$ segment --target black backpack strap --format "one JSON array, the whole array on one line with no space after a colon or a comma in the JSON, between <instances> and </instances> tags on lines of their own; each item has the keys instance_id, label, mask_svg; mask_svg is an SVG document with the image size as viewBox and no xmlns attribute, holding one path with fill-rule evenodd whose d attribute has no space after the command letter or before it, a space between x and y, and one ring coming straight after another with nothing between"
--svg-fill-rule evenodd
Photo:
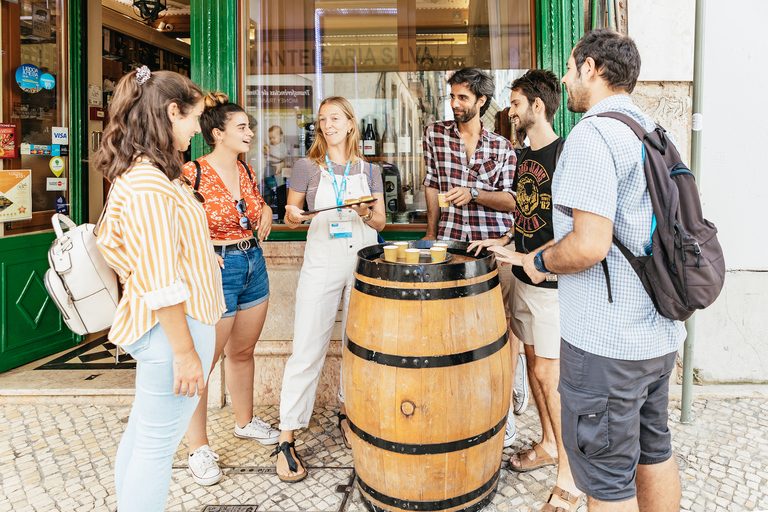
<instances>
[{"instance_id":1,"label":"black backpack strap","mask_svg":"<svg viewBox=\"0 0 768 512\"><path fill-rule=\"evenodd\" d=\"M193 162L196 168L196 177L194 185L194 191L197 192L199 191L199 187L201 178L201 168L200 163L196 160L193 161Z\"/></svg>"},{"instance_id":2,"label":"black backpack strap","mask_svg":"<svg viewBox=\"0 0 768 512\"><path fill-rule=\"evenodd\" d=\"M250 181L252 182L253 180L251 172L250 167L247 163L240 158L238 158L238 162L240 162L245 168L247 172L249 180Z\"/></svg>"},{"instance_id":3,"label":"black backpack strap","mask_svg":"<svg viewBox=\"0 0 768 512\"><path fill-rule=\"evenodd\" d=\"M565 142L565 139L561 138L560 137L556 151L555 158L555 165L557 165L557 161L558 162L563 150Z\"/></svg>"},{"instance_id":4,"label":"black backpack strap","mask_svg":"<svg viewBox=\"0 0 768 512\"><path fill-rule=\"evenodd\" d=\"M608 297L608 302L613 303L609 274L607 260L605 257L601 262L602 267L604 271L605 278L606 278Z\"/></svg>"}]
</instances>

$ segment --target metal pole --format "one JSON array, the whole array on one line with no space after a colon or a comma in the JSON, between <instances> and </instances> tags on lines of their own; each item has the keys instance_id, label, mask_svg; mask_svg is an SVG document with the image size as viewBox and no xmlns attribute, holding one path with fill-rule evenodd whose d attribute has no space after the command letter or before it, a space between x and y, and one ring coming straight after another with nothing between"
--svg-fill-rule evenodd
<instances>
[{"instance_id":1,"label":"metal pole","mask_svg":"<svg viewBox=\"0 0 768 512\"><path fill-rule=\"evenodd\" d=\"M693 90L692 105L693 111L691 145L691 170L698 184L700 174L701 154L701 138L703 126L702 102L704 24L705 16L706 0L696 0L695 13L694 57L693 78ZM695 333L695 314L685 322L687 334L684 344L682 397L681 404L681 424L691 424L691 418L693 377L693 353Z\"/></svg>"}]
</instances>

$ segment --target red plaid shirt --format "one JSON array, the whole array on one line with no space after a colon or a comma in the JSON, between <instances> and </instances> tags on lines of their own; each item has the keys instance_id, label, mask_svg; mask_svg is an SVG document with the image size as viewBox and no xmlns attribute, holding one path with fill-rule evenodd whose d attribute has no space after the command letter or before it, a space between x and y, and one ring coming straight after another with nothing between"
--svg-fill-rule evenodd
<instances>
[{"instance_id":1,"label":"red plaid shirt","mask_svg":"<svg viewBox=\"0 0 768 512\"><path fill-rule=\"evenodd\" d=\"M455 121L434 122L426 127L423 140L423 150L426 172L424 186L437 188L442 194L455 187L467 187L490 192L505 191L511 194L516 160L515 153L509 141L501 136L482 127L481 137L474 153L468 162L464 143L459 134L458 125ZM498 238L514 227L513 212L503 212L491 209L475 202L471 202L461 207L450 206L441 210L438 233L438 238L462 241L471 241Z\"/></svg>"}]
</instances>

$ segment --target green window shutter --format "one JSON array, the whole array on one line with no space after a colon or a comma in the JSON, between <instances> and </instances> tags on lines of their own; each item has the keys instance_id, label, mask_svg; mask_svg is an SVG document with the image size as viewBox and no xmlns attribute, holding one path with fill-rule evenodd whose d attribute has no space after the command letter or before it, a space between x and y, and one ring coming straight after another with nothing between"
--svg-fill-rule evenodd
<instances>
[{"instance_id":1,"label":"green window shutter","mask_svg":"<svg viewBox=\"0 0 768 512\"><path fill-rule=\"evenodd\" d=\"M191 0L191 79L205 91L225 92L233 102L237 102L238 82L238 54L237 47L239 39L237 31L237 20L239 19L238 2L234 0ZM201 136L193 138L192 157L196 158L208 152Z\"/></svg>"},{"instance_id":2,"label":"green window shutter","mask_svg":"<svg viewBox=\"0 0 768 512\"><path fill-rule=\"evenodd\" d=\"M537 67L552 70L558 77L562 77L567 71L567 62L573 47L584 34L584 9L583 0L536 0L537 40ZM580 114L574 114L566 109L566 95L563 87L561 106L554 119L554 129L561 136L565 137L580 118Z\"/></svg>"}]
</instances>

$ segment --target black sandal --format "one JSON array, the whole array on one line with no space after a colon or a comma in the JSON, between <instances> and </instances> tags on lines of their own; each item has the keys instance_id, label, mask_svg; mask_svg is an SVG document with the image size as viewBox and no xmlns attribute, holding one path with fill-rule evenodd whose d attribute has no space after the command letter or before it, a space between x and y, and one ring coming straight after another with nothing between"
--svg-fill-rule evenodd
<instances>
[{"instance_id":1,"label":"black sandal","mask_svg":"<svg viewBox=\"0 0 768 512\"><path fill-rule=\"evenodd\" d=\"M296 472L298 468L297 459L302 466L303 472L292 477L284 477L278 473L278 476L281 481L289 483L295 483L300 481L307 477L308 473L304 464L296 452L295 459L290 449L295 447L295 442L289 442L285 441L277 446L274 452L269 456L276 456L282 452L286 459L290 472Z\"/></svg>"},{"instance_id":2,"label":"black sandal","mask_svg":"<svg viewBox=\"0 0 768 512\"><path fill-rule=\"evenodd\" d=\"M348 420L347 415L340 412L336 414L338 421L338 427L340 431L342 439L344 444L347 449L352 449L352 447L345 435L344 431L341 426L341 422L344 420Z\"/></svg>"}]
</instances>

